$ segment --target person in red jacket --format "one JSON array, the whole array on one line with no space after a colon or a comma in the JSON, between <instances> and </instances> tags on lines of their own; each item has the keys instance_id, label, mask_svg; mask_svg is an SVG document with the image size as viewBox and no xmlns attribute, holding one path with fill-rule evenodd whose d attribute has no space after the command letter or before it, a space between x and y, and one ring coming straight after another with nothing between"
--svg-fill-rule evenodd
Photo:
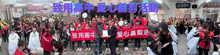
<instances>
[{"instance_id":1,"label":"person in red jacket","mask_svg":"<svg viewBox=\"0 0 220 55\"><path fill-rule=\"evenodd\" d=\"M135 38L135 49L136 51L139 47L140 50L142 50L141 45L141 38ZM139 22L141 21L136 21L136 25L133 26L135 27L133 28L142 27Z\"/></svg>"},{"instance_id":2,"label":"person in red jacket","mask_svg":"<svg viewBox=\"0 0 220 55\"><path fill-rule=\"evenodd\" d=\"M124 39L123 42L124 40L124 50L129 50L128 45L128 39ZM126 20L124 20L124 24L123 28L126 29L126 28L130 28L130 24L126 22L128 21Z\"/></svg>"},{"instance_id":3,"label":"person in red jacket","mask_svg":"<svg viewBox=\"0 0 220 55\"><path fill-rule=\"evenodd\" d=\"M87 23L87 20L85 19L82 20L84 21L80 24L82 24L82 28L85 28Z\"/></svg>"},{"instance_id":4,"label":"person in red jacket","mask_svg":"<svg viewBox=\"0 0 220 55\"><path fill-rule=\"evenodd\" d=\"M76 30L78 26L82 26L81 23L80 19L78 19L77 22L74 27L76 27Z\"/></svg>"},{"instance_id":5,"label":"person in red jacket","mask_svg":"<svg viewBox=\"0 0 220 55\"><path fill-rule=\"evenodd\" d=\"M97 19L93 18L91 24L91 28L94 29L94 26L96 22L96 20Z\"/></svg>"},{"instance_id":6,"label":"person in red jacket","mask_svg":"<svg viewBox=\"0 0 220 55\"><path fill-rule=\"evenodd\" d=\"M3 23L4 27L2 27L2 36L6 44L8 41L8 29L9 27L4 24Z\"/></svg>"},{"instance_id":7,"label":"person in red jacket","mask_svg":"<svg viewBox=\"0 0 220 55\"><path fill-rule=\"evenodd\" d=\"M194 37L200 37L198 44L199 48L198 51L199 49L199 55L203 55L203 51L205 54L206 55L208 55L208 51L210 50L210 40L211 42L214 37L214 33L213 32L208 30L209 28L209 24L205 22L204 22L202 26L203 31L200 31L195 34L194 33Z\"/></svg>"},{"instance_id":8,"label":"person in red jacket","mask_svg":"<svg viewBox=\"0 0 220 55\"><path fill-rule=\"evenodd\" d=\"M84 42L86 42L86 48L87 46L86 51L89 50L90 52L91 47L90 49L90 45L91 41L88 40ZM83 29L86 30L91 30L91 28L90 28L88 23L87 23L85 28Z\"/></svg>"},{"instance_id":9,"label":"person in red jacket","mask_svg":"<svg viewBox=\"0 0 220 55\"><path fill-rule=\"evenodd\" d=\"M146 15L142 16L143 18L141 20L142 25L141 23L141 25L145 27L148 26L148 19L144 16Z\"/></svg>"},{"instance_id":10,"label":"person in red jacket","mask_svg":"<svg viewBox=\"0 0 220 55\"><path fill-rule=\"evenodd\" d=\"M16 51L14 55L29 55L28 51L26 50L25 49L25 41L20 40L18 43L18 49L17 47Z\"/></svg>"},{"instance_id":11,"label":"person in red jacket","mask_svg":"<svg viewBox=\"0 0 220 55\"><path fill-rule=\"evenodd\" d=\"M52 44L54 43L55 39L54 40L52 36L55 35L55 30L50 30L50 31L44 34L41 38L41 43L42 47L44 50L44 55L50 55L51 53L49 52L53 50L53 49L52 45L53 46Z\"/></svg>"},{"instance_id":12,"label":"person in red jacket","mask_svg":"<svg viewBox=\"0 0 220 55\"><path fill-rule=\"evenodd\" d=\"M106 19L109 20L107 21L112 20L111 15L108 15L110 16Z\"/></svg>"}]
</instances>

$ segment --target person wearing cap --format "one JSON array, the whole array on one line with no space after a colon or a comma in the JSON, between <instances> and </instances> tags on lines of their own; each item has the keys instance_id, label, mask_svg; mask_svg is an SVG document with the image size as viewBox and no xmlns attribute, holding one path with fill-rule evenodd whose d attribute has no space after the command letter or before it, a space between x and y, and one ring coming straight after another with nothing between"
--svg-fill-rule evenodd
<instances>
[{"instance_id":1,"label":"person wearing cap","mask_svg":"<svg viewBox=\"0 0 220 55\"><path fill-rule=\"evenodd\" d=\"M209 24L209 29L208 30L210 31L214 31L214 26L215 26L213 21L211 21L209 17L208 19L207 17L206 22L207 23Z\"/></svg>"}]
</instances>

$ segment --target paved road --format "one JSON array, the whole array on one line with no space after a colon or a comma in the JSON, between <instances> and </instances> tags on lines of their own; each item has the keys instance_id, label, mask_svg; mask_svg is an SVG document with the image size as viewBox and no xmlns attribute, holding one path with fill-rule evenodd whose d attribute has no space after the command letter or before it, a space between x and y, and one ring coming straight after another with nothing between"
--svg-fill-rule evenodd
<instances>
[{"instance_id":1,"label":"paved road","mask_svg":"<svg viewBox=\"0 0 220 55\"><path fill-rule=\"evenodd\" d=\"M143 42L142 40L141 46L143 49L144 50L139 50L135 51L134 48L134 41L129 41L129 45L128 46L130 50L128 51L124 51L123 45L123 41L122 40L119 44L119 50L115 51L118 53L116 54L123 55L147 55L146 44L146 40L144 40ZM187 52L188 48L186 43L187 43L186 35L182 34L180 34L178 35L179 39L178 37L178 42L177 46L178 50L179 51L177 55L187 55ZM94 55L93 51L94 47L94 43L92 43L91 46L91 50L87 51L85 50L86 48L84 43L81 51L71 51L70 45L68 46L67 51L64 51L64 55ZM9 55L8 52L8 44L3 42L2 43L1 48L2 46L3 51L0 51L0 55ZM105 51L105 47L106 49L104 42L103 45L104 43L103 50L103 55L109 55L110 53L109 51ZM76 47L74 48L77 48L77 43L75 45Z\"/></svg>"}]
</instances>

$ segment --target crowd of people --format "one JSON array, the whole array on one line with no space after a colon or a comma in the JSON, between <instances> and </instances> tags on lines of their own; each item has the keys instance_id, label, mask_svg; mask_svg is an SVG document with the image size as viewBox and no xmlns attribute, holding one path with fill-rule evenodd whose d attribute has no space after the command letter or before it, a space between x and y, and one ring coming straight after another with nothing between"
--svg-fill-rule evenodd
<instances>
[{"instance_id":1,"label":"crowd of people","mask_svg":"<svg viewBox=\"0 0 220 55\"><path fill-rule=\"evenodd\" d=\"M72 20L72 22L71 23L67 23L62 21L60 21L59 17L53 16L44 16L40 17L36 16L24 16L20 19L17 20L12 23L14 24L8 24L8 22L6 21L1 21L0 25L1 29L1 35L3 38L4 42L9 44L9 46L8 50L10 55L16 55L37 54L52 55L50 54L58 55L62 55L63 51L67 51L68 44L69 46L70 44L71 51L81 51L83 47L82 42L87 44L86 45L86 51L90 51L92 47L91 46L91 42L93 42L93 41L71 41L71 35L70 31L81 30L94 30L96 39L94 42L95 42L94 53L96 55L102 55L102 51L103 43L104 41L106 46L106 51L110 51L112 55L116 55L116 52L119 48L118 42L123 41L124 45L124 50L129 50L128 46L129 42L129 40L134 41L135 49L136 50L143 50L141 47L141 42L146 43L147 47L149 47L155 55L174 55L178 52L176 44L178 43L177 40L177 34L185 34L190 37L199 37L198 46L199 46L198 51L200 55L204 52L207 55L210 48L210 41L214 41L213 42L215 46L214 51L217 51L220 46L219 45L220 43L218 35L220 33L219 30L219 23L211 21L208 17L205 22L203 19L197 19L193 20L189 19L169 18L168 22L162 21L161 23L154 21L149 22L147 17L145 15L141 16L138 16L134 15L134 17L130 22L125 18L121 17L117 17L117 15L105 17L105 16L96 15L90 20L91 19L86 19L80 18L76 20ZM120 40L116 39L117 29L133 28L137 28L135 27L148 27L148 29L149 33L148 38L138 38L126 39ZM102 30L108 30L108 39L106 40L103 35ZM75 50L75 42L77 42L78 48L77 46L77 50ZM10 30L9 25L13 26ZM143 42L143 40L147 40L147 42ZM193 35L188 35L190 34L195 34ZM189 40L194 38L190 38ZM189 46L189 50L191 49Z\"/></svg>"}]
</instances>

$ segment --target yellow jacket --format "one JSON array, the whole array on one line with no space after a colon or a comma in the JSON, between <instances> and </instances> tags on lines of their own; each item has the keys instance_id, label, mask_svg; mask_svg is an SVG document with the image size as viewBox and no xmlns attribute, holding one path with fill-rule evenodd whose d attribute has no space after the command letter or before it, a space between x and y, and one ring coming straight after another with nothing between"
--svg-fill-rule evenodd
<instances>
[{"instance_id":1,"label":"yellow jacket","mask_svg":"<svg viewBox=\"0 0 220 55\"><path fill-rule=\"evenodd\" d=\"M177 21L172 22L174 23L174 27L175 25L176 27Z\"/></svg>"}]
</instances>

